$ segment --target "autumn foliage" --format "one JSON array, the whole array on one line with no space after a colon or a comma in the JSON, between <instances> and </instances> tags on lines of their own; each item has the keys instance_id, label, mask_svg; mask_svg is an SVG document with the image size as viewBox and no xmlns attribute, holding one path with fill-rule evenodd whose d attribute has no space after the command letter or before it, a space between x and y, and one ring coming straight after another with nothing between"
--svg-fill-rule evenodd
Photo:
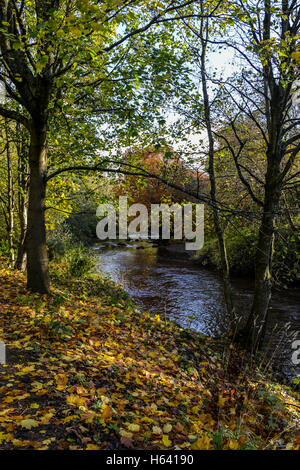
<instances>
[{"instance_id":1,"label":"autumn foliage","mask_svg":"<svg viewBox=\"0 0 300 470\"><path fill-rule=\"evenodd\" d=\"M137 202L145 205L149 208L151 204L158 204L164 201L176 202L189 201L194 202L197 200L183 191L186 190L195 193L208 191L208 175L203 172L198 172L190 168L177 154L173 149L163 149L157 150L150 147L145 149L132 149L127 152L124 157L124 161L151 174L159 177L158 179L149 177L138 177L130 175L126 175L120 178L116 184L116 194L123 195L128 195L133 202ZM168 180L183 189L180 190L167 185Z\"/></svg>"},{"instance_id":2,"label":"autumn foliage","mask_svg":"<svg viewBox=\"0 0 300 470\"><path fill-rule=\"evenodd\" d=\"M7 345L9 351L8 364L0 366L0 449L178 449L300 449L300 401L296 394L260 376L259 372L246 355L229 344L222 343L182 329L175 324L137 309L121 288L97 275L82 281L67 281L54 287L51 295L27 294L23 275L3 267L0 272L0 337Z\"/></svg>"}]
</instances>

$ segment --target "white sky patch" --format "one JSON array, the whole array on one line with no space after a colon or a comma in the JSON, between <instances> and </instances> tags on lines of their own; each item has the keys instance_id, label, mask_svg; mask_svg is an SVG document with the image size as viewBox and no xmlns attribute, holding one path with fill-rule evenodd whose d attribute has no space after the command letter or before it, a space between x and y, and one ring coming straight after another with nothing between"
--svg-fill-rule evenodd
<instances>
[{"instance_id":1,"label":"white sky patch","mask_svg":"<svg viewBox=\"0 0 300 470\"><path fill-rule=\"evenodd\" d=\"M221 78L224 80L241 70L241 64L236 52L230 48L219 48L215 47L215 51L210 51L208 57L207 66L208 74L211 75L215 72L217 73L217 78ZM195 166L203 169L203 164L201 164L201 160L203 160L204 156L203 152L207 150L208 139L207 138L206 130L204 129L197 132L191 132L188 136L186 141L174 141L172 145L175 151L182 151L186 150L188 155L188 151L190 148L192 152L198 149L199 153L198 157L199 161ZM167 123L170 125L180 118L180 114L170 113L167 118ZM210 100L212 100L215 94L215 90L216 86L208 83ZM202 95L201 82L199 82L199 87L200 93ZM197 160L197 156L195 153L195 157Z\"/></svg>"},{"instance_id":2,"label":"white sky patch","mask_svg":"<svg viewBox=\"0 0 300 470\"><path fill-rule=\"evenodd\" d=\"M0 82L0 104L4 104L6 100L6 93L5 86L3 82Z\"/></svg>"}]
</instances>

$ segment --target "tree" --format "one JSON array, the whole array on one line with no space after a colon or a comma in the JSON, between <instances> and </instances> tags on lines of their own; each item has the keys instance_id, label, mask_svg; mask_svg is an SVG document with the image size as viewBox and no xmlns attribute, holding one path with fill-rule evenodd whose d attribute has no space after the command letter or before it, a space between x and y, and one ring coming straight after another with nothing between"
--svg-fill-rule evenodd
<instances>
[{"instance_id":1,"label":"tree","mask_svg":"<svg viewBox=\"0 0 300 470\"><path fill-rule=\"evenodd\" d=\"M211 118L211 108L207 84L206 60L209 30L209 20L204 20L202 17L201 22L199 35L201 46L200 66L201 72L202 89L204 108L204 119L207 133L208 143L208 169L210 184L210 193L212 209L213 213L214 225L218 240L221 263L221 269L224 295L227 311L231 320L232 326L234 328L234 312L231 289L229 266L224 235L221 224L218 206L215 173L215 142ZM203 2L201 2L201 10L203 13Z\"/></svg>"},{"instance_id":2,"label":"tree","mask_svg":"<svg viewBox=\"0 0 300 470\"><path fill-rule=\"evenodd\" d=\"M27 229L28 198L29 180L28 158L29 148L29 140L28 132L24 132L21 125L17 122L16 127L16 147L18 159L17 177L18 183L17 204L17 208L19 224L19 238L17 251L17 255L15 263L15 268L23 272L25 271L27 257L25 245Z\"/></svg>"},{"instance_id":3,"label":"tree","mask_svg":"<svg viewBox=\"0 0 300 470\"><path fill-rule=\"evenodd\" d=\"M239 155L233 151L232 153L239 176L253 199L261 208L261 217L255 264L255 287L252 308L243 335L248 346L255 350L259 345L263 337L271 293L273 249L276 217L278 213L280 200L285 184L293 179L298 172L294 165L300 149L300 139L297 131L300 121L293 109L293 94L297 77L297 68L295 60L298 56L299 41L298 36L300 24L300 9L295 0L278 2L265 0L256 5L249 2L245 3L239 2L233 4L235 10L233 20L237 26L243 26L242 39L246 42L242 45L235 43L230 44L246 59L247 65L241 75L238 89L234 84L224 85L235 106L237 115L244 115L251 119L252 123L260 133L265 143L266 172L264 178L264 193L262 199L258 197L245 176L245 172L239 162ZM243 146L243 141L235 126L235 118L230 123L239 144Z\"/></svg>"},{"instance_id":4,"label":"tree","mask_svg":"<svg viewBox=\"0 0 300 470\"><path fill-rule=\"evenodd\" d=\"M49 292L48 260L46 247L45 208L47 173L47 134L49 130L49 119L64 94L84 87L84 97L102 83L104 76L95 76L95 65L98 70L103 68L108 76L117 61L110 62L111 55L115 49L135 36L144 32L154 25L165 20L166 15L177 17L177 12L189 6L194 1L178 2L164 2L156 6L140 1L125 4L118 0L100 3L95 0L37 0L33 2L27 2L15 0L0 0L0 52L0 79L4 83L10 104L0 107L0 114L21 124L28 130L30 135L29 156L29 168L30 172L27 233L26 238L27 264L27 285L32 291ZM13 103L22 108L20 112ZM73 105L71 100L67 106Z\"/></svg>"},{"instance_id":5,"label":"tree","mask_svg":"<svg viewBox=\"0 0 300 470\"><path fill-rule=\"evenodd\" d=\"M197 172L187 166L186 162L182 161L177 153L168 146L157 149L153 146L142 150L135 148L128 149L123 158L125 166L127 163L140 169L141 173L144 169L151 175L155 175L159 178L151 178L146 175L138 177L129 175L120 176L116 182L116 195L120 194L129 196L131 201L145 204L149 209L151 204L158 204L164 199L174 202L182 202L185 200L195 201L197 193L204 194L207 190L208 177L206 173L202 172ZM181 190L168 187L168 182L172 182Z\"/></svg>"},{"instance_id":6,"label":"tree","mask_svg":"<svg viewBox=\"0 0 300 470\"><path fill-rule=\"evenodd\" d=\"M293 105L298 69L296 62L299 58L299 39L300 9L296 1L278 1L262 0L255 2L249 1L236 1L223 3L220 7L218 26L214 21L209 28L203 18L212 17L211 13L194 19L184 20L187 49L186 56L188 61L192 63L192 71L199 70L202 90L202 97L196 85L197 76L195 72L194 87L187 98L186 91L180 92L185 105L182 113L186 120L196 131L204 124L208 138L208 166L211 179L211 203L214 208L215 225L218 236L223 262L223 271L228 293L230 289L224 241L220 225L219 211L230 211L228 201L217 201L214 170L214 152L221 149L213 147L215 138L225 146L230 154L240 181L255 205L253 211L260 222L255 264L255 287L252 309L245 328L241 334L245 344L255 351L261 341L266 321L271 292L271 278L275 221L280 209L280 201L284 188L295 184L295 179L299 174L297 163L300 146L298 126L300 122ZM238 57L240 73L226 79L207 72L205 59L208 46L228 49L232 49ZM250 165L244 164L249 145L242 130L247 119L254 126L264 144L263 158L265 165L265 175L261 178L255 174ZM234 138L234 146L228 137L228 128ZM216 94L211 98L213 89ZM248 216L246 210L243 215ZM231 210L237 213L242 211Z\"/></svg>"}]
</instances>

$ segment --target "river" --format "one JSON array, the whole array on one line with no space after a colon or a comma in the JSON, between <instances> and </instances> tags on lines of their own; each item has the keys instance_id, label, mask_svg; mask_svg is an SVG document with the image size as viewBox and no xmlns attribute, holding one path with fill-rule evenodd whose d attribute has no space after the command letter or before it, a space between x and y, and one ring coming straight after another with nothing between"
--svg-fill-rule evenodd
<instances>
[{"instance_id":1,"label":"river","mask_svg":"<svg viewBox=\"0 0 300 470\"><path fill-rule=\"evenodd\" d=\"M98 270L113 280L122 285L140 307L148 311L159 314L162 318L167 317L175 321L185 328L189 328L211 336L223 335L229 330L229 323L224 306L221 282L217 273L198 266L190 260L170 255L166 256L165 251L146 242L138 242L121 246L117 243L94 246L99 256ZM298 289L289 289L285 291L274 292L270 306L269 319L264 344L264 353L272 360L276 367L284 376L291 380L300 374L300 365L293 364L292 357L293 353L292 344L295 339L300 339L300 293ZM251 305L252 289L252 282L247 279L233 279L233 286L234 299L237 312L244 315L248 312Z\"/></svg>"}]
</instances>

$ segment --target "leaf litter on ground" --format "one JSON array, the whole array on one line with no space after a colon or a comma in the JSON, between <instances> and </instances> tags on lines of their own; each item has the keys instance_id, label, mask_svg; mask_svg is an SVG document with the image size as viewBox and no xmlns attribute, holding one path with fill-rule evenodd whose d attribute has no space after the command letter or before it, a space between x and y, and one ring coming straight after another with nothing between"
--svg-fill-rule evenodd
<instances>
[{"instance_id":1,"label":"leaf litter on ground","mask_svg":"<svg viewBox=\"0 0 300 470\"><path fill-rule=\"evenodd\" d=\"M0 271L0 338L8 347L8 363L0 366L0 449L69 449L73 450L122 449L173 449L177 450L232 449L300 449L300 407L299 394L260 373L254 361L235 346L181 328L175 323L139 310L118 285L96 275L82 281L56 282L50 295L31 294L26 291L24 275L4 267Z\"/></svg>"}]
</instances>

